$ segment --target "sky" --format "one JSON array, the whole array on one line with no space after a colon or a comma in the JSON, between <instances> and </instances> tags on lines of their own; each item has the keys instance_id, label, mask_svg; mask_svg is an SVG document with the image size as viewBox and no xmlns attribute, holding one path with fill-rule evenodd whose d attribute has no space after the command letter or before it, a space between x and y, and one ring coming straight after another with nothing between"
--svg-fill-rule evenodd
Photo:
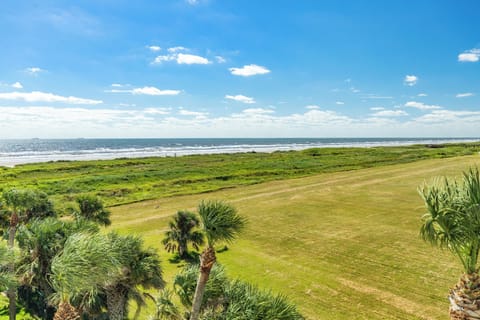
<instances>
[{"instance_id":1,"label":"sky","mask_svg":"<svg viewBox=\"0 0 480 320\"><path fill-rule=\"evenodd\" d=\"M0 2L0 138L126 138L239 137L480 137L480 2L476 0L290 0L241 1L237 0L18 0Z\"/></svg>"}]
</instances>

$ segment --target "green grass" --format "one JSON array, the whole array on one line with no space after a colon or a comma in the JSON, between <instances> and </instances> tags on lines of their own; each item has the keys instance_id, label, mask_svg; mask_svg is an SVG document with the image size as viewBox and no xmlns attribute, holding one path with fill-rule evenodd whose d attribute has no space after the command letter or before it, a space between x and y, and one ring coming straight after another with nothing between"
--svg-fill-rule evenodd
<instances>
[{"instance_id":1,"label":"green grass","mask_svg":"<svg viewBox=\"0 0 480 320\"><path fill-rule=\"evenodd\" d=\"M360 169L398 163L405 163L430 158L441 158L477 154L480 150L480 143L446 145L442 148L434 148L422 145L395 147L361 148L328 148L286 152L207 155L196 155L180 157L129 159L98 161L80 161L74 162L64 161L36 164L20 165L14 168L0 168L0 190L13 187L36 188L45 191L54 199L59 209L63 209L70 204L76 195L84 193L92 193L98 195L110 206L172 196L203 193L229 188L275 180L280 180L322 173Z\"/></svg>"},{"instance_id":2,"label":"green grass","mask_svg":"<svg viewBox=\"0 0 480 320\"><path fill-rule=\"evenodd\" d=\"M224 199L235 205L241 214L248 218L249 224L239 240L226 251L218 254L218 259L225 267L228 274L287 295L308 319L448 319L448 303L446 296L462 272L460 265L450 253L433 248L419 238L420 218L425 210L416 188L423 182L439 175L457 175L470 166L480 164L479 155L446 159L435 159L350 171L320 174L307 177L270 182L213 192L209 194L180 196L130 204L113 208L113 227L123 233L134 233L142 235L148 244L160 248L166 280L171 281L179 266L168 262L170 255L161 249L160 242L170 217L179 209L194 209L201 199Z\"/></svg>"},{"instance_id":3,"label":"green grass","mask_svg":"<svg viewBox=\"0 0 480 320\"><path fill-rule=\"evenodd\" d=\"M437 175L458 174L469 166L479 162L480 144L456 144L438 148L417 146L386 148L342 148L312 149L298 152L252 153L164 158L125 159L103 161L59 162L17 166L13 168L0 168L0 188L19 187L35 187L51 195L60 209L66 206L80 193L98 194L112 207L113 227L123 233L142 234L147 244L160 248L166 279L170 281L180 266L168 262L170 256L159 246L169 219L179 209L194 209L201 199L223 199L231 202L250 220L246 230L237 243L217 256L230 275L288 295L309 319L447 319L448 302L445 297L461 272L460 266L451 255L430 247L419 239L418 232L424 207L416 189L423 181Z\"/></svg>"}]
</instances>

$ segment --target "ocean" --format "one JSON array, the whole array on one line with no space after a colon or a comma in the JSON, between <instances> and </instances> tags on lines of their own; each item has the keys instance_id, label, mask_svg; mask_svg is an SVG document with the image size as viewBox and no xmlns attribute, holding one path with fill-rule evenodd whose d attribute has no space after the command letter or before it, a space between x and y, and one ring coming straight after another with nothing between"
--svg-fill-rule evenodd
<instances>
[{"instance_id":1,"label":"ocean","mask_svg":"<svg viewBox=\"0 0 480 320\"><path fill-rule=\"evenodd\" d=\"M93 160L123 158L132 158L158 156L162 157L169 156L179 156L195 154L233 153L244 152L267 152L297 150L318 147L360 147L393 146L419 144L431 144L480 141L480 138L212 138L190 139L37 139L15 140L0 140L0 166L14 166L20 164L65 160Z\"/></svg>"}]
</instances>

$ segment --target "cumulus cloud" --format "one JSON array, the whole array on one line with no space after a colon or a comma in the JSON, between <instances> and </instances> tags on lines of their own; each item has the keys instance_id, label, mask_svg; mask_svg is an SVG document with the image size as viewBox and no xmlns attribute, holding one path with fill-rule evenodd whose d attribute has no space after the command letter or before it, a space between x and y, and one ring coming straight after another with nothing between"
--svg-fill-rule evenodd
<instances>
[{"instance_id":1,"label":"cumulus cloud","mask_svg":"<svg viewBox=\"0 0 480 320\"><path fill-rule=\"evenodd\" d=\"M471 123L477 124L480 120L480 111L463 111L441 110L435 110L430 113L424 115L414 120L418 122L431 123L452 123L461 121L466 124Z\"/></svg>"},{"instance_id":2,"label":"cumulus cloud","mask_svg":"<svg viewBox=\"0 0 480 320\"><path fill-rule=\"evenodd\" d=\"M421 102L411 101L410 101L405 104L406 107L410 107L422 110L429 110L436 109L440 109L443 108L437 105L429 105Z\"/></svg>"},{"instance_id":3,"label":"cumulus cloud","mask_svg":"<svg viewBox=\"0 0 480 320\"><path fill-rule=\"evenodd\" d=\"M458 55L458 61L463 62L478 62L480 59L480 49L476 48L465 51Z\"/></svg>"},{"instance_id":4,"label":"cumulus cloud","mask_svg":"<svg viewBox=\"0 0 480 320\"><path fill-rule=\"evenodd\" d=\"M175 53L181 51L187 51L188 49L182 46L177 46L175 47L171 47L166 50L171 53Z\"/></svg>"},{"instance_id":5,"label":"cumulus cloud","mask_svg":"<svg viewBox=\"0 0 480 320\"><path fill-rule=\"evenodd\" d=\"M406 75L404 79L404 84L408 86L412 86L416 85L418 81L418 77L414 75Z\"/></svg>"},{"instance_id":6,"label":"cumulus cloud","mask_svg":"<svg viewBox=\"0 0 480 320\"><path fill-rule=\"evenodd\" d=\"M173 95L177 95L181 93L181 91L179 90L169 90L171 89L163 90L159 89L155 87L149 86L145 86L145 87L130 89L116 89L108 90L105 92L114 93L130 93L136 95L149 95L154 96Z\"/></svg>"},{"instance_id":7,"label":"cumulus cloud","mask_svg":"<svg viewBox=\"0 0 480 320\"><path fill-rule=\"evenodd\" d=\"M181 109L180 111L179 109L179 114L185 116L193 116L199 118L204 118L209 114L206 112L202 112L186 110L187 109Z\"/></svg>"},{"instance_id":8,"label":"cumulus cloud","mask_svg":"<svg viewBox=\"0 0 480 320\"><path fill-rule=\"evenodd\" d=\"M197 55L182 53L176 53L178 51L186 49L182 47L175 47L167 49L171 54L164 55L160 55L155 58L153 62L155 64L160 64L163 62L174 61L178 64L189 64L187 65L196 64L207 64L211 63L207 58Z\"/></svg>"},{"instance_id":9,"label":"cumulus cloud","mask_svg":"<svg viewBox=\"0 0 480 320\"><path fill-rule=\"evenodd\" d=\"M406 116L409 114L402 110L381 110L379 111L374 113L373 116L380 117L393 117Z\"/></svg>"},{"instance_id":10,"label":"cumulus cloud","mask_svg":"<svg viewBox=\"0 0 480 320\"><path fill-rule=\"evenodd\" d=\"M88 99L71 96L62 96L54 94L37 91L29 92L18 92L0 93L0 100L22 100L28 102L59 102L71 104L77 104L94 105L103 103L103 101L99 100Z\"/></svg>"},{"instance_id":11,"label":"cumulus cloud","mask_svg":"<svg viewBox=\"0 0 480 320\"><path fill-rule=\"evenodd\" d=\"M37 75L41 72L46 71L38 67L29 67L25 69L25 72L29 73L31 75Z\"/></svg>"},{"instance_id":12,"label":"cumulus cloud","mask_svg":"<svg viewBox=\"0 0 480 320\"><path fill-rule=\"evenodd\" d=\"M23 87L23 85L19 82L16 82L10 86L16 89L22 89Z\"/></svg>"},{"instance_id":13,"label":"cumulus cloud","mask_svg":"<svg viewBox=\"0 0 480 320\"><path fill-rule=\"evenodd\" d=\"M435 135L445 134L445 128L451 136L473 136L477 133L480 120L480 111L470 111L432 110L415 119L404 119L398 109L387 110L377 106L375 111L389 111L368 117L353 117L329 110L307 109L297 113L281 115L269 108L249 108L226 116L216 116L197 110L179 108L174 113L170 107L160 107L138 108L134 106L122 108L95 108L72 106L53 107L49 106L14 106L10 107L0 106L3 122L0 128L0 135L7 138L32 137L32 132L39 137L150 137L154 136L177 137L179 132L185 137L204 136L218 137L261 136L267 137L292 136L382 136L387 132L390 136Z\"/></svg>"},{"instance_id":14,"label":"cumulus cloud","mask_svg":"<svg viewBox=\"0 0 480 320\"><path fill-rule=\"evenodd\" d=\"M457 98L461 98L473 96L475 94L471 93L460 93L456 95Z\"/></svg>"},{"instance_id":15,"label":"cumulus cloud","mask_svg":"<svg viewBox=\"0 0 480 320\"><path fill-rule=\"evenodd\" d=\"M187 54L185 54L181 53L177 55L176 60L178 64L209 64L210 62L209 60L203 57L197 55Z\"/></svg>"},{"instance_id":16,"label":"cumulus cloud","mask_svg":"<svg viewBox=\"0 0 480 320\"><path fill-rule=\"evenodd\" d=\"M320 107L316 105L309 105L304 108L311 110L314 109L320 109Z\"/></svg>"},{"instance_id":17,"label":"cumulus cloud","mask_svg":"<svg viewBox=\"0 0 480 320\"><path fill-rule=\"evenodd\" d=\"M161 47L160 46L152 45L153 46L148 46L149 49L154 52L157 52L161 50Z\"/></svg>"},{"instance_id":18,"label":"cumulus cloud","mask_svg":"<svg viewBox=\"0 0 480 320\"><path fill-rule=\"evenodd\" d=\"M240 102L247 104L254 104L255 102L255 100L251 97L246 96L242 95L225 95L225 98L228 99Z\"/></svg>"},{"instance_id":19,"label":"cumulus cloud","mask_svg":"<svg viewBox=\"0 0 480 320\"><path fill-rule=\"evenodd\" d=\"M170 112L171 108L147 108L143 110L144 113L150 115L166 115L170 114Z\"/></svg>"},{"instance_id":20,"label":"cumulus cloud","mask_svg":"<svg viewBox=\"0 0 480 320\"><path fill-rule=\"evenodd\" d=\"M247 114L267 114L271 114L275 112L274 110L262 108L250 108L242 110L242 113Z\"/></svg>"},{"instance_id":21,"label":"cumulus cloud","mask_svg":"<svg viewBox=\"0 0 480 320\"><path fill-rule=\"evenodd\" d=\"M243 76L245 77L257 75L267 74L271 72L270 70L262 66L257 65L253 64L249 64L251 65L246 65L240 68L229 68L229 72L230 71L232 75Z\"/></svg>"},{"instance_id":22,"label":"cumulus cloud","mask_svg":"<svg viewBox=\"0 0 480 320\"><path fill-rule=\"evenodd\" d=\"M178 90L161 90L155 87L144 87L140 88L136 88L132 90L131 89L132 94L139 95L151 95L155 96L164 95L177 95L181 92Z\"/></svg>"}]
</instances>

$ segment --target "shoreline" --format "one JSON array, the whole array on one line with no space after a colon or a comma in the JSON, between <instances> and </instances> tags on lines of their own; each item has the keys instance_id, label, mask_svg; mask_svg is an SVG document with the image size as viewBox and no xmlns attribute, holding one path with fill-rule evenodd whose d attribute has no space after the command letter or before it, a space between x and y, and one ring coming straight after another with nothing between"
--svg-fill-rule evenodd
<instances>
[{"instance_id":1,"label":"shoreline","mask_svg":"<svg viewBox=\"0 0 480 320\"><path fill-rule=\"evenodd\" d=\"M0 167L12 168L18 165L65 161L85 161L146 158L151 157L177 157L191 155L227 154L254 152L263 153L271 153L279 151L299 151L314 148L344 148L357 147L362 148L425 145L433 145L455 143L466 143L479 142L480 138L359 138L311 139L305 138L305 140L314 140L314 142L302 143L293 143L251 144L257 139L216 139L219 141L247 141L251 143L229 144L211 144L207 143L187 145L173 145L152 147L108 148L103 148L72 150L52 150L40 151L30 150L14 152L0 152ZM217 141L215 139L164 139L170 141L181 141L185 140L194 141ZM78 139L82 141L115 141L115 139ZM50 140L32 139L30 140L7 140L10 141L54 141ZM290 140L288 139L263 139L259 138L258 141L264 141ZM292 142L298 140L291 137ZM129 139L117 139L120 141Z\"/></svg>"}]
</instances>

